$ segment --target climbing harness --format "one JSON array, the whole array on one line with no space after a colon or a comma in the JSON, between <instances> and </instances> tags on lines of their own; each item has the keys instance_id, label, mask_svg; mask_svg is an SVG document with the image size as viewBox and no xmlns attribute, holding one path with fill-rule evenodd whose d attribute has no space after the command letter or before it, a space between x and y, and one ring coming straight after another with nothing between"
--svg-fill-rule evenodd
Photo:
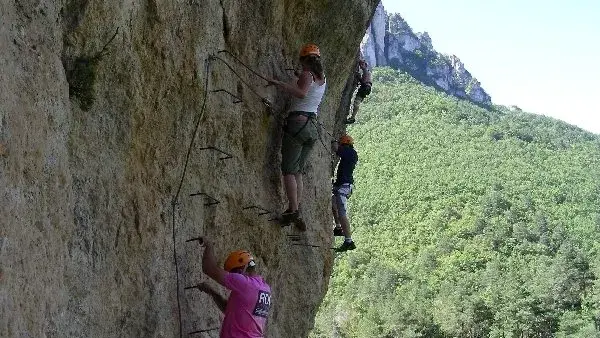
<instances>
[{"instance_id":1,"label":"climbing harness","mask_svg":"<svg viewBox=\"0 0 600 338\"><path fill-rule=\"evenodd\" d=\"M310 121L315 118L316 114L312 113L305 112L299 111L290 112L290 113L287 118L297 115L301 115L307 117L307 118L302 127L296 132L292 135L289 135L293 138L297 138L296 137L299 133L303 131ZM283 131L289 134L291 134L288 129L286 124L283 129Z\"/></svg>"},{"instance_id":2,"label":"climbing harness","mask_svg":"<svg viewBox=\"0 0 600 338\"><path fill-rule=\"evenodd\" d=\"M352 184L348 183L343 183L343 184L335 186L335 184L332 189L332 194L336 196L341 196L346 198L350 198L350 195L351 197L353 191L353 187ZM342 187L346 187L349 188L349 193L343 193L339 191Z\"/></svg>"}]
</instances>

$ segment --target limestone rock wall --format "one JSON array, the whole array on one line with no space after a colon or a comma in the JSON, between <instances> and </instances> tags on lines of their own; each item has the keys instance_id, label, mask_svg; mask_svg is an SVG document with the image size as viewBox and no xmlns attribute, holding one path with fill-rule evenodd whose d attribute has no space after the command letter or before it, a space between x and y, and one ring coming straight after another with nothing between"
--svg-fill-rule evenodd
<instances>
[{"instance_id":1,"label":"limestone rock wall","mask_svg":"<svg viewBox=\"0 0 600 338\"><path fill-rule=\"evenodd\" d=\"M282 211L285 202L279 172L281 127L284 96L235 62L229 55L215 53L227 49L264 75L290 78L284 68L293 66L299 46L310 40L321 46L329 86L321 110L320 121L330 133L341 131L335 119L355 58L356 52L377 0L268 0L243 4L234 0L138 1L116 0L24 0L0 2L0 219L0 337L178 337L182 333L219 327L221 316L209 296L183 288L208 279L200 273L201 246L185 240L201 235L213 239L221 262L229 251L245 247L255 253L260 271L273 287L273 305L268 326L268 337L305 337L312 326L314 314L325 292L332 266L330 223L330 171L329 136L323 131L323 145L316 145L306 176L302 211L310 229L301 236L303 242L323 246L319 248L291 246L287 235L296 233L294 229L283 229L255 209L244 209L254 205L273 211ZM206 61L211 53L224 59L257 93L253 93L221 60ZM184 165L197 121L198 127L183 180ZM203 148L213 146L234 156L221 161L219 152ZM223 88L243 100L239 104L226 92L211 92ZM265 97L276 107L272 111L260 101ZM209 206L212 199L195 193L206 193L220 202ZM203 335L218 337L218 329ZM179 274L175 273L174 246Z\"/></svg>"}]
</instances>

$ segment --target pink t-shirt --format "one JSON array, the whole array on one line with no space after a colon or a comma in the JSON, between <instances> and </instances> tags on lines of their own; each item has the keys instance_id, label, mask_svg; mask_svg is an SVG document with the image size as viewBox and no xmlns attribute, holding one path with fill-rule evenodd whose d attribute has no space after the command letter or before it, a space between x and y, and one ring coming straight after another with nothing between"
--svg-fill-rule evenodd
<instances>
[{"instance_id":1,"label":"pink t-shirt","mask_svg":"<svg viewBox=\"0 0 600 338\"><path fill-rule=\"evenodd\" d=\"M270 287L259 275L247 276L235 273L227 273L224 278L223 285L231 291L225 312L225 317L222 326L220 336L222 338L262 338L264 334L264 329L271 302Z\"/></svg>"}]
</instances>

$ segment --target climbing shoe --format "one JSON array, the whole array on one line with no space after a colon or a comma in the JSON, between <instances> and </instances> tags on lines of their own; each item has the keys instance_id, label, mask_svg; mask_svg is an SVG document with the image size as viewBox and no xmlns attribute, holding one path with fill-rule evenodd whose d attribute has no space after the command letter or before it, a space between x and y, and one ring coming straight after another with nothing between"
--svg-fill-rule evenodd
<instances>
[{"instance_id":1,"label":"climbing shoe","mask_svg":"<svg viewBox=\"0 0 600 338\"><path fill-rule=\"evenodd\" d=\"M298 230L302 232L306 231L307 228L306 225L302 219L303 218L297 217L295 217L297 218L293 221L295 225L298 229Z\"/></svg>"},{"instance_id":2,"label":"climbing shoe","mask_svg":"<svg viewBox=\"0 0 600 338\"><path fill-rule=\"evenodd\" d=\"M337 252L344 252L350 250L354 250L356 247L353 241L344 241L344 243L339 247L334 250Z\"/></svg>"},{"instance_id":3,"label":"climbing shoe","mask_svg":"<svg viewBox=\"0 0 600 338\"><path fill-rule=\"evenodd\" d=\"M344 236L344 235L343 231L341 227L335 226L333 232L334 236Z\"/></svg>"},{"instance_id":4,"label":"climbing shoe","mask_svg":"<svg viewBox=\"0 0 600 338\"><path fill-rule=\"evenodd\" d=\"M298 210L293 212L288 209L289 210L284 211L281 216L281 219L283 223L289 223L293 222L298 218L299 214Z\"/></svg>"},{"instance_id":5,"label":"climbing shoe","mask_svg":"<svg viewBox=\"0 0 600 338\"><path fill-rule=\"evenodd\" d=\"M345 124L351 124L355 123L355 118L351 117L349 119L348 117L345 121Z\"/></svg>"}]
</instances>

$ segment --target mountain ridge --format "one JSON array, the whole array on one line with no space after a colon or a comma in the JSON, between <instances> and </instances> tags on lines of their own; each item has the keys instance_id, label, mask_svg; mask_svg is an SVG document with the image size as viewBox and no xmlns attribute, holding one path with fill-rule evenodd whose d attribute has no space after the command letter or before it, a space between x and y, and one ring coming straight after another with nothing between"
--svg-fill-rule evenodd
<instances>
[{"instance_id":1,"label":"mountain ridge","mask_svg":"<svg viewBox=\"0 0 600 338\"><path fill-rule=\"evenodd\" d=\"M438 52L434 49L432 40L427 32L415 33L403 17L397 13L387 13L381 3L379 3L361 44L361 54L371 66L386 66L405 71L423 83L433 86L453 96L465 99L480 105L488 105L492 103L490 95L482 88L481 84L466 68L460 59L455 55L446 55Z\"/></svg>"}]
</instances>

